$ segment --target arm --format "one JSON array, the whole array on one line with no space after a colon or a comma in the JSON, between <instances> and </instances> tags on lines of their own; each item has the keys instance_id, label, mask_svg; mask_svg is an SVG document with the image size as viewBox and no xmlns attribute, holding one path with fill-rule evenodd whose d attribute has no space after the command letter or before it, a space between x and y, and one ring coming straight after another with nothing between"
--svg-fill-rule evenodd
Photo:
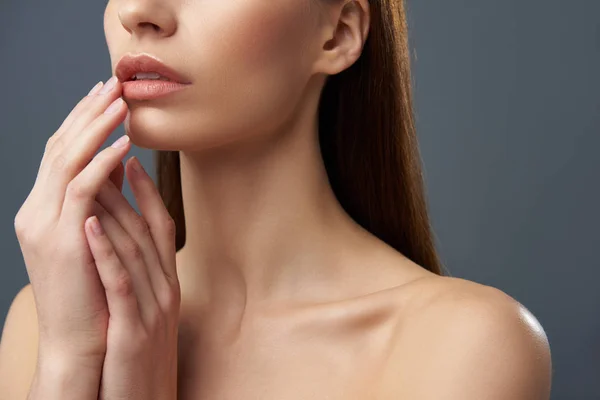
<instances>
[{"instance_id":1,"label":"arm","mask_svg":"<svg viewBox=\"0 0 600 400\"><path fill-rule=\"evenodd\" d=\"M548 341L542 327L532 314L516 301L495 288L474 285L470 288L462 286L456 290L450 290L413 314L402 329L402 337L398 339L383 381L383 399L458 400L548 400L550 396L552 366Z\"/></svg>"},{"instance_id":2,"label":"arm","mask_svg":"<svg viewBox=\"0 0 600 400\"><path fill-rule=\"evenodd\" d=\"M92 366L76 360L69 360L66 356L57 355L44 357L44 361L38 363L38 326L36 309L32 290L29 284L19 291L12 303L7 315L0 343L0 400L75 399L97 399L100 376L101 366Z\"/></svg>"}]
</instances>

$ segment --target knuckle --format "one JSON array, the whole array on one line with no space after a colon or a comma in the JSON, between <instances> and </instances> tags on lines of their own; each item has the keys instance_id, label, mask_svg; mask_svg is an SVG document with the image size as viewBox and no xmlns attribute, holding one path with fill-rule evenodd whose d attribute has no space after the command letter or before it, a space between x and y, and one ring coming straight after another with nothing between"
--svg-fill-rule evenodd
<instances>
[{"instance_id":1,"label":"knuckle","mask_svg":"<svg viewBox=\"0 0 600 400\"><path fill-rule=\"evenodd\" d=\"M131 240L126 240L123 245L123 250L126 255L128 258L133 260L138 261L142 260L143 256L143 253L141 248L135 241Z\"/></svg>"},{"instance_id":2,"label":"knuckle","mask_svg":"<svg viewBox=\"0 0 600 400\"><path fill-rule=\"evenodd\" d=\"M159 331L163 329L166 325L166 319L162 312L162 311L157 308L156 308L148 315L149 324L152 330L157 330Z\"/></svg>"},{"instance_id":3,"label":"knuckle","mask_svg":"<svg viewBox=\"0 0 600 400\"><path fill-rule=\"evenodd\" d=\"M24 218L25 218L22 211L21 210L15 215L14 220L14 227L15 231L17 234L17 236L22 235L25 233L25 228L26 224Z\"/></svg>"},{"instance_id":4,"label":"knuckle","mask_svg":"<svg viewBox=\"0 0 600 400\"><path fill-rule=\"evenodd\" d=\"M181 295L179 287L174 285L168 285L168 289L164 290L161 297L162 299L162 307L169 312L173 312L179 309L181 299Z\"/></svg>"},{"instance_id":5,"label":"knuckle","mask_svg":"<svg viewBox=\"0 0 600 400\"><path fill-rule=\"evenodd\" d=\"M95 158L95 162L106 166L114 164L115 157L120 153L111 146L108 146L98 154Z\"/></svg>"},{"instance_id":6,"label":"knuckle","mask_svg":"<svg viewBox=\"0 0 600 400\"><path fill-rule=\"evenodd\" d=\"M47 152L53 147L54 147L57 142L61 140L55 135L52 135L47 141L45 147L45 151Z\"/></svg>"},{"instance_id":7,"label":"knuckle","mask_svg":"<svg viewBox=\"0 0 600 400\"><path fill-rule=\"evenodd\" d=\"M39 242L38 238L40 237L40 234L28 226L21 225L15 228L15 229L18 240L22 245L31 245Z\"/></svg>"},{"instance_id":8,"label":"knuckle","mask_svg":"<svg viewBox=\"0 0 600 400\"><path fill-rule=\"evenodd\" d=\"M174 265L166 265L164 269L164 273L166 281L170 289L175 290L175 291L180 292L180 284L178 275L176 270L176 266Z\"/></svg>"},{"instance_id":9,"label":"knuckle","mask_svg":"<svg viewBox=\"0 0 600 400\"><path fill-rule=\"evenodd\" d=\"M57 154L55 158L52 160L50 168L52 172L58 173L62 172L68 169L69 165L69 163L67 157L63 154Z\"/></svg>"},{"instance_id":10,"label":"knuckle","mask_svg":"<svg viewBox=\"0 0 600 400\"><path fill-rule=\"evenodd\" d=\"M163 220L162 227L165 233L165 234L169 235L169 237L173 236L174 237L176 233L176 225L174 220L172 217L168 216L167 218Z\"/></svg>"},{"instance_id":11,"label":"knuckle","mask_svg":"<svg viewBox=\"0 0 600 400\"><path fill-rule=\"evenodd\" d=\"M104 262L109 261L115 260L116 256L115 252L112 246L102 246L102 248L98 250L98 256L99 260Z\"/></svg>"},{"instance_id":12,"label":"knuckle","mask_svg":"<svg viewBox=\"0 0 600 400\"><path fill-rule=\"evenodd\" d=\"M23 216L15 217L15 231L17 238L21 244L25 244L29 245L39 243L43 233L40 227L35 224L31 224L25 220Z\"/></svg>"},{"instance_id":13,"label":"knuckle","mask_svg":"<svg viewBox=\"0 0 600 400\"><path fill-rule=\"evenodd\" d=\"M123 270L115 276L112 283L112 291L117 295L123 297L128 297L134 294L133 283L130 275L124 270Z\"/></svg>"},{"instance_id":14,"label":"knuckle","mask_svg":"<svg viewBox=\"0 0 600 400\"><path fill-rule=\"evenodd\" d=\"M132 218L132 225L135 233L141 236L148 235L149 233L149 227L147 223L144 218L139 216L140 215L134 215L134 218Z\"/></svg>"},{"instance_id":15,"label":"knuckle","mask_svg":"<svg viewBox=\"0 0 600 400\"><path fill-rule=\"evenodd\" d=\"M76 199L82 199L88 197L88 193L87 188L83 185L77 180L72 180L67 186L66 191L66 195L71 198Z\"/></svg>"}]
</instances>

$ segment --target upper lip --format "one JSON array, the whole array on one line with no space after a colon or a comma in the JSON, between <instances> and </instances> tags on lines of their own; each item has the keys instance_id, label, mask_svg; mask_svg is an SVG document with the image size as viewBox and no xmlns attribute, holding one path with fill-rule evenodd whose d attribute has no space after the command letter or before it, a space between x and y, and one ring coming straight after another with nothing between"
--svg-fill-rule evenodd
<instances>
[{"instance_id":1,"label":"upper lip","mask_svg":"<svg viewBox=\"0 0 600 400\"><path fill-rule=\"evenodd\" d=\"M148 54L137 54L139 55L126 54L119 61L116 67L115 74L120 81L123 82L129 81L137 72L156 72L174 82L185 83L191 83L185 77L170 67L166 65L157 58Z\"/></svg>"}]
</instances>

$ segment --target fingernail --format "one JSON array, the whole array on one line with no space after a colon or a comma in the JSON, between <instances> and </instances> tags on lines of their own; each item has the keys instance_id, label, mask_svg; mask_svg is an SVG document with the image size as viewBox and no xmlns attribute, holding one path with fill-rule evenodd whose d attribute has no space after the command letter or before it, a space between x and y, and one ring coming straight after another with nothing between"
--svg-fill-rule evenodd
<instances>
[{"instance_id":1,"label":"fingernail","mask_svg":"<svg viewBox=\"0 0 600 400\"><path fill-rule=\"evenodd\" d=\"M95 216L93 217L92 217L90 221L91 229L94 234L98 236L101 236L104 232L102 227L97 217Z\"/></svg>"},{"instance_id":2,"label":"fingernail","mask_svg":"<svg viewBox=\"0 0 600 400\"><path fill-rule=\"evenodd\" d=\"M115 87L117 80L118 79L114 76L112 76L106 83L102 88L99 94L105 94L107 93Z\"/></svg>"},{"instance_id":3,"label":"fingernail","mask_svg":"<svg viewBox=\"0 0 600 400\"><path fill-rule=\"evenodd\" d=\"M111 114L119 110L123 101L124 100L120 97L115 100L109 106L104 112L106 114Z\"/></svg>"},{"instance_id":4,"label":"fingernail","mask_svg":"<svg viewBox=\"0 0 600 400\"><path fill-rule=\"evenodd\" d=\"M128 135L124 135L112 144L111 147L116 148L121 148L125 146L129 141L129 137Z\"/></svg>"},{"instance_id":5,"label":"fingernail","mask_svg":"<svg viewBox=\"0 0 600 400\"><path fill-rule=\"evenodd\" d=\"M100 81L92 88L88 94L88 96L91 96L97 93L103 85L103 83L104 82Z\"/></svg>"},{"instance_id":6,"label":"fingernail","mask_svg":"<svg viewBox=\"0 0 600 400\"><path fill-rule=\"evenodd\" d=\"M135 172L141 175L143 171L143 167L141 164L141 163L138 158L134 156L132 162L132 167Z\"/></svg>"}]
</instances>

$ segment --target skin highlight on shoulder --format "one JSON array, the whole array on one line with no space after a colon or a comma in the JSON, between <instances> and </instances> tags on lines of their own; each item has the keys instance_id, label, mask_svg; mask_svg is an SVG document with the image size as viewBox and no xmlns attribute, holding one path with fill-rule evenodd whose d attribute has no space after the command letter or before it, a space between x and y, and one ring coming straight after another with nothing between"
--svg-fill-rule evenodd
<instances>
[{"instance_id":1,"label":"skin highlight on shoulder","mask_svg":"<svg viewBox=\"0 0 600 400\"><path fill-rule=\"evenodd\" d=\"M382 376L382 398L386 399L401 395L425 400L442 398L450 400L491 399L538 400L549 399L552 369L548 338L536 317L519 302L499 289L460 278L438 277L431 279L423 279L406 288L405 295L411 298L402 314L402 319L398 321L389 361Z\"/></svg>"}]
</instances>

